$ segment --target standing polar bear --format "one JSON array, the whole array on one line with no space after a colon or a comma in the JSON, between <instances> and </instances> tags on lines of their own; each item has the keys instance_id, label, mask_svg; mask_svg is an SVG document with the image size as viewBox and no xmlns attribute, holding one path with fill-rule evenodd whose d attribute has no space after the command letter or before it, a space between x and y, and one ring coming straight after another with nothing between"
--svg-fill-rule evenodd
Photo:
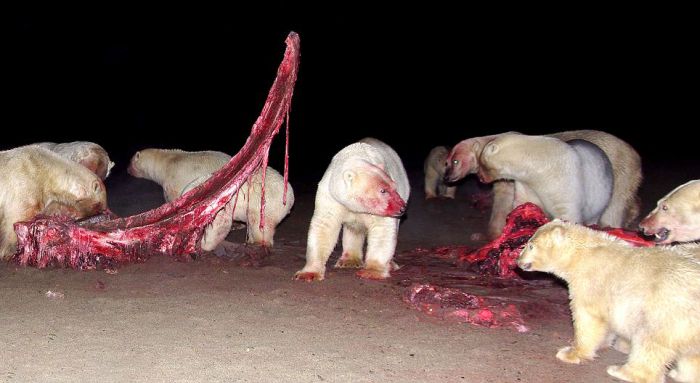
<instances>
[{"instance_id":1,"label":"standing polar bear","mask_svg":"<svg viewBox=\"0 0 700 383\"><path fill-rule=\"evenodd\" d=\"M693 180L676 188L657 202L657 207L640 222L639 226L645 235L653 235L656 241L663 244L669 244L673 242L687 242L700 240L700 180Z\"/></svg>"},{"instance_id":2,"label":"standing polar bear","mask_svg":"<svg viewBox=\"0 0 700 383\"><path fill-rule=\"evenodd\" d=\"M630 342L631 349L626 365L607 367L608 374L627 382L662 382L668 365L675 361L675 366L668 375L678 382L700 383L700 268L700 245L638 247L601 231L555 220L539 228L525 246L517 261L522 270L552 273L567 281L574 328L574 341L572 346L561 348L555 356L563 362L576 364L595 358L597 350L615 336Z\"/></svg>"},{"instance_id":3,"label":"standing polar bear","mask_svg":"<svg viewBox=\"0 0 700 383\"><path fill-rule=\"evenodd\" d=\"M537 204L550 216L584 224L597 224L610 201L613 189L613 175L612 166L608 158L600 148L586 140L574 140L567 142L551 137L516 134L504 134L488 143L481 152L479 174L481 180L488 183L501 179L515 180L515 206L527 201Z\"/></svg>"},{"instance_id":4,"label":"standing polar bear","mask_svg":"<svg viewBox=\"0 0 700 383\"><path fill-rule=\"evenodd\" d=\"M202 250L211 251L228 235L234 221L246 222L247 226L247 242L271 248L276 227L289 213L294 203L294 194L291 185L287 184L286 204L283 203L284 189L284 177L273 169L267 166L265 177L265 196L266 204L263 228L260 228L260 219L262 176L262 170L258 169L252 174L251 178L240 186L239 190L206 230L201 242ZM164 197L167 202L173 201L186 192L207 180L212 174L226 164L232 158L225 153L213 151L190 152L176 149L151 149L140 150L133 155L127 172L136 177L152 180L163 187Z\"/></svg>"},{"instance_id":5,"label":"standing polar bear","mask_svg":"<svg viewBox=\"0 0 700 383\"><path fill-rule=\"evenodd\" d=\"M444 146L437 146L431 150L424 163L424 182L425 198L428 199L435 198L439 196L442 197L454 199L456 191L456 186L449 186L445 184L444 176L447 165L446 164L446 159L450 149Z\"/></svg>"},{"instance_id":6,"label":"standing polar bear","mask_svg":"<svg viewBox=\"0 0 700 383\"><path fill-rule=\"evenodd\" d=\"M400 216L404 213L409 196L410 188L407 174L397 153L385 143L373 138L366 138L344 148L334 156L317 188L314 213L309 227L306 255L306 266L295 274L295 279L309 281L324 279L326 263L337 242L342 227L342 239L343 253L334 267L364 267L357 273L360 278L381 279L390 277L390 269L398 267L392 261L397 242ZM363 263L363 248L367 238L367 252Z\"/></svg>"},{"instance_id":7,"label":"standing polar bear","mask_svg":"<svg viewBox=\"0 0 700 383\"><path fill-rule=\"evenodd\" d=\"M94 173L104 181L108 176L114 164L110 159L106 150L96 143L83 141L74 141L76 142L61 143L45 142L33 144L48 149L58 154L63 157L80 164L84 166Z\"/></svg>"},{"instance_id":8,"label":"standing polar bear","mask_svg":"<svg viewBox=\"0 0 700 383\"><path fill-rule=\"evenodd\" d=\"M16 252L17 238L14 228L14 223L33 219L37 214L52 215L65 215L75 219L85 218L107 210L106 188L98 176L81 166L45 148L34 145L30 145L0 152L0 259L8 259Z\"/></svg>"},{"instance_id":9,"label":"standing polar bear","mask_svg":"<svg viewBox=\"0 0 700 383\"><path fill-rule=\"evenodd\" d=\"M639 155L629 144L615 136L602 131L592 130L577 130L555 133L546 136L557 138L564 141L569 141L577 139L589 141L603 150L612 164L613 172L613 191L610 203L601 216L600 222L601 226L620 227L629 227L639 214L639 200L637 194L642 179L641 164L641 159ZM468 175L477 173L479 169L479 158L483 149L488 143L502 134L469 138L458 143L450 152L447 159L448 166L446 170L445 179L449 182L454 182ZM515 183L511 181L499 181L493 183L493 206L488 227L488 236L492 239L500 235L504 225L507 214L516 206L515 195ZM504 134L519 134L516 132L509 132Z\"/></svg>"}]
</instances>

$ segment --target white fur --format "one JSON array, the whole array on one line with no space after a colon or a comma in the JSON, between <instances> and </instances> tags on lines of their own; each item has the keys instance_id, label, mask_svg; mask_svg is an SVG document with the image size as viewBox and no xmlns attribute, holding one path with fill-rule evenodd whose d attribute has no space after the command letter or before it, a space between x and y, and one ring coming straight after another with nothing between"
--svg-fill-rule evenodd
<instances>
[{"instance_id":1,"label":"white fur","mask_svg":"<svg viewBox=\"0 0 700 383\"><path fill-rule=\"evenodd\" d=\"M629 227L639 214L639 199L637 194L642 178L640 156L630 145L617 137L606 132L594 130L576 130L556 133L547 135L565 141L576 139L584 139L596 145L603 150L612 164L614 176L613 191L611 200L601 217L600 222L601 226L620 227ZM530 194L525 186L512 182L496 181L493 185L493 205L488 227L488 234L491 239L495 238L501 234L507 214L515 207L524 202L532 202L538 204L536 196ZM502 134L494 135L466 139L457 144L450 152L448 159L449 165L447 170L448 178L452 181L456 181L470 174L478 173L479 167L478 160L485 145ZM509 132L504 134L517 134L517 132ZM516 186L518 191L516 196Z\"/></svg>"},{"instance_id":2,"label":"white fur","mask_svg":"<svg viewBox=\"0 0 700 383\"><path fill-rule=\"evenodd\" d=\"M501 179L511 180L515 181L516 202L522 199L535 200L550 216L576 222L591 224L597 223L610 201L613 188L613 178L610 164L604 153L593 145L586 142L586 146L577 145L573 146L558 139L550 137L515 134L504 134L488 143L481 154L479 174L490 182Z\"/></svg>"},{"instance_id":3,"label":"white fur","mask_svg":"<svg viewBox=\"0 0 700 383\"><path fill-rule=\"evenodd\" d=\"M38 214L52 215L57 214L66 215L76 219L87 217L101 212L107 208L107 200L106 191L101 180L86 168L59 155L43 147L31 145L0 152L0 259L10 258L16 251L17 238L12 225L17 222L29 220Z\"/></svg>"},{"instance_id":4,"label":"white fur","mask_svg":"<svg viewBox=\"0 0 700 383\"><path fill-rule=\"evenodd\" d=\"M70 160L85 166L99 176L103 180L108 177L114 164L110 159L105 149L98 144L92 142L79 141L62 143L45 142L34 144L50 150Z\"/></svg>"},{"instance_id":5,"label":"white fur","mask_svg":"<svg viewBox=\"0 0 700 383\"><path fill-rule=\"evenodd\" d=\"M700 180L692 180L676 188L657 202L657 207L643 219L639 226L648 235L658 235L663 229L668 232L664 237L660 238L659 243L686 242L700 240Z\"/></svg>"},{"instance_id":6,"label":"white fur","mask_svg":"<svg viewBox=\"0 0 700 383\"><path fill-rule=\"evenodd\" d=\"M525 270L549 272L563 278L568 284L575 336L573 345L559 350L556 357L564 362L577 364L595 357L597 349L607 344L610 338L616 336L629 341L629 357L625 366L608 366L607 373L621 380L633 382L663 382L667 366L676 360L676 366L668 375L681 382L700 382L700 267L700 245L637 247L603 232L556 220L540 227L527 244L518 259L518 265Z\"/></svg>"},{"instance_id":7,"label":"white fur","mask_svg":"<svg viewBox=\"0 0 700 383\"><path fill-rule=\"evenodd\" d=\"M342 226L343 230L342 243L344 252L335 267L365 267L359 275L369 278L387 278L392 267L396 267L392 260L397 242L399 218L382 215L372 207L362 203L357 197L363 197L364 190L358 190L367 184L380 183L407 202L410 190L407 174L400 159L394 150L382 142L372 138L366 138L343 149L335 155L326 171L317 188L314 213L309 230L306 257L306 266L295 275L298 279L315 280L323 280L325 273L326 263L337 241ZM363 246L366 239L367 245L367 253L363 263Z\"/></svg>"},{"instance_id":8,"label":"white fur","mask_svg":"<svg viewBox=\"0 0 700 383\"><path fill-rule=\"evenodd\" d=\"M284 184L284 177L271 167L267 167L265 179L265 225L260 229L260 218L262 175L262 170L258 169L252 175L250 180L243 183L239 190L206 230L201 245L203 250L213 250L228 234L234 221L246 222L247 226L247 242L267 246L273 246L276 227L289 213L294 203L294 191L288 183L286 204L283 204ZM163 187L165 199L169 202L205 181L217 170L227 163L231 157L225 153L213 151L190 152L171 149L145 149L135 154L132 158L129 171L132 175L152 180Z\"/></svg>"}]
</instances>

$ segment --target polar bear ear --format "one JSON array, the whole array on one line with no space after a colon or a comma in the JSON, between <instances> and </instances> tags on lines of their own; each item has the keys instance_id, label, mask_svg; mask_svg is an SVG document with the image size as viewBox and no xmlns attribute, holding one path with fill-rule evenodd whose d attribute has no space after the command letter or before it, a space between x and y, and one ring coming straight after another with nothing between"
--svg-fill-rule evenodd
<instances>
[{"instance_id":1,"label":"polar bear ear","mask_svg":"<svg viewBox=\"0 0 700 383\"><path fill-rule=\"evenodd\" d=\"M88 193L86 188L78 182L73 181L71 184L69 188L70 192L74 195L76 199L84 199L88 197Z\"/></svg>"},{"instance_id":2,"label":"polar bear ear","mask_svg":"<svg viewBox=\"0 0 700 383\"><path fill-rule=\"evenodd\" d=\"M480 142L475 140L473 146L472 146L474 154L475 153L479 153L481 150L481 146Z\"/></svg>"},{"instance_id":3,"label":"polar bear ear","mask_svg":"<svg viewBox=\"0 0 700 383\"><path fill-rule=\"evenodd\" d=\"M345 183L346 187L350 188L354 179L356 175L355 171L351 170L345 170L343 173L343 179Z\"/></svg>"},{"instance_id":4,"label":"polar bear ear","mask_svg":"<svg viewBox=\"0 0 700 383\"><path fill-rule=\"evenodd\" d=\"M91 185L93 194L96 194L100 192L102 188L101 183L99 180L94 180Z\"/></svg>"},{"instance_id":5,"label":"polar bear ear","mask_svg":"<svg viewBox=\"0 0 700 383\"><path fill-rule=\"evenodd\" d=\"M489 154L493 154L497 152L498 150L499 149L497 144L493 142L490 142L483 150Z\"/></svg>"},{"instance_id":6,"label":"polar bear ear","mask_svg":"<svg viewBox=\"0 0 700 383\"><path fill-rule=\"evenodd\" d=\"M562 225L557 225L551 230L550 235L553 243L557 244L561 244L565 239L566 238L565 233L565 229Z\"/></svg>"}]
</instances>

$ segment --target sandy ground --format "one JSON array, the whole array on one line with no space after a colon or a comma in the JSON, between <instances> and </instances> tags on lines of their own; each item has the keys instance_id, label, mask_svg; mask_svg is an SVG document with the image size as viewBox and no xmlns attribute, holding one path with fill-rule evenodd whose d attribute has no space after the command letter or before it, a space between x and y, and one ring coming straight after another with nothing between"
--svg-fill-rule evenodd
<instances>
[{"instance_id":1,"label":"sandy ground","mask_svg":"<svg viewBox=\"0 0 700 383\"><path fill-rule=\"evenodd\" d=\"M613 350L603 350L597 360L579 366L563 364L555 359L556 349L571 342L572 325L568 316L528 322L529 332L519 333L508 328L492 329L432 318L411 308L400 299L405 288L397 276L381 283L358 280L352 270L330 270L325 281L311 284L291 280L295 271L302 268L307 228L313 209L314 183L299 184L292 180L298 199L291 216L279 226L274 251L259 267L244 267L229 258L205 255L185 264L165 257L152 257L147 263L122 266L114 276L103 271L39 270L8 264L0 265L0 382L325 382L614 382L605 372L606 365L624 363L625 355ZM412 172L413 192L407 218L402 222L398 251L452 244L479 245L469 241L469 234L484 229L488 214L472 208L468 196L478 189L473 179L461 186L457 200L424 201L420 172ZM161 190L153 183L128 177L122 170L109 178L110 206L120 215L132 214L161 204ZM648 212L658 198L681 183L698 175L684 167L674 175L661 168L646 172L642 190L643 212ZM234 231L228 240L241 243L245 231ZM47 291L61 293L63 297L48 299ZM555 286L559 295L566 296L565 286Z\"/></svg>"}]
</instances>

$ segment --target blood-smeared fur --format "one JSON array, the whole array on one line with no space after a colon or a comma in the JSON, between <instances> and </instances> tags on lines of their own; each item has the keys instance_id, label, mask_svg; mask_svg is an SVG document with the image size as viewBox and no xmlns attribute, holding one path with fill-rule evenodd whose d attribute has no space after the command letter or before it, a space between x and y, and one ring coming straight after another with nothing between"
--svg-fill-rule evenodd
<instances>
[{"instance_id":1,"label":"blood-smeared fur","mask_svg":"<svg viewBox=\"0 0 700 383\"><path fill-rule=\"evenodd\" d=\"M400 215L404 213L410 190L407 174L399 157L393 149L381 141L371 138L366 138L357 143L349 145L336 154L332 160L317 188L314 214L309 228L305 267L296 274L295 278L308 281L324 279L326 263L337 242L342 227L343 252L335 267L363 267L357 275L364 278L381 279L388 277L393 266L397 267L392 261L397 241ZM367 252L363 261L363 247L367 240Z\"/></svg>"}]
</instances>

